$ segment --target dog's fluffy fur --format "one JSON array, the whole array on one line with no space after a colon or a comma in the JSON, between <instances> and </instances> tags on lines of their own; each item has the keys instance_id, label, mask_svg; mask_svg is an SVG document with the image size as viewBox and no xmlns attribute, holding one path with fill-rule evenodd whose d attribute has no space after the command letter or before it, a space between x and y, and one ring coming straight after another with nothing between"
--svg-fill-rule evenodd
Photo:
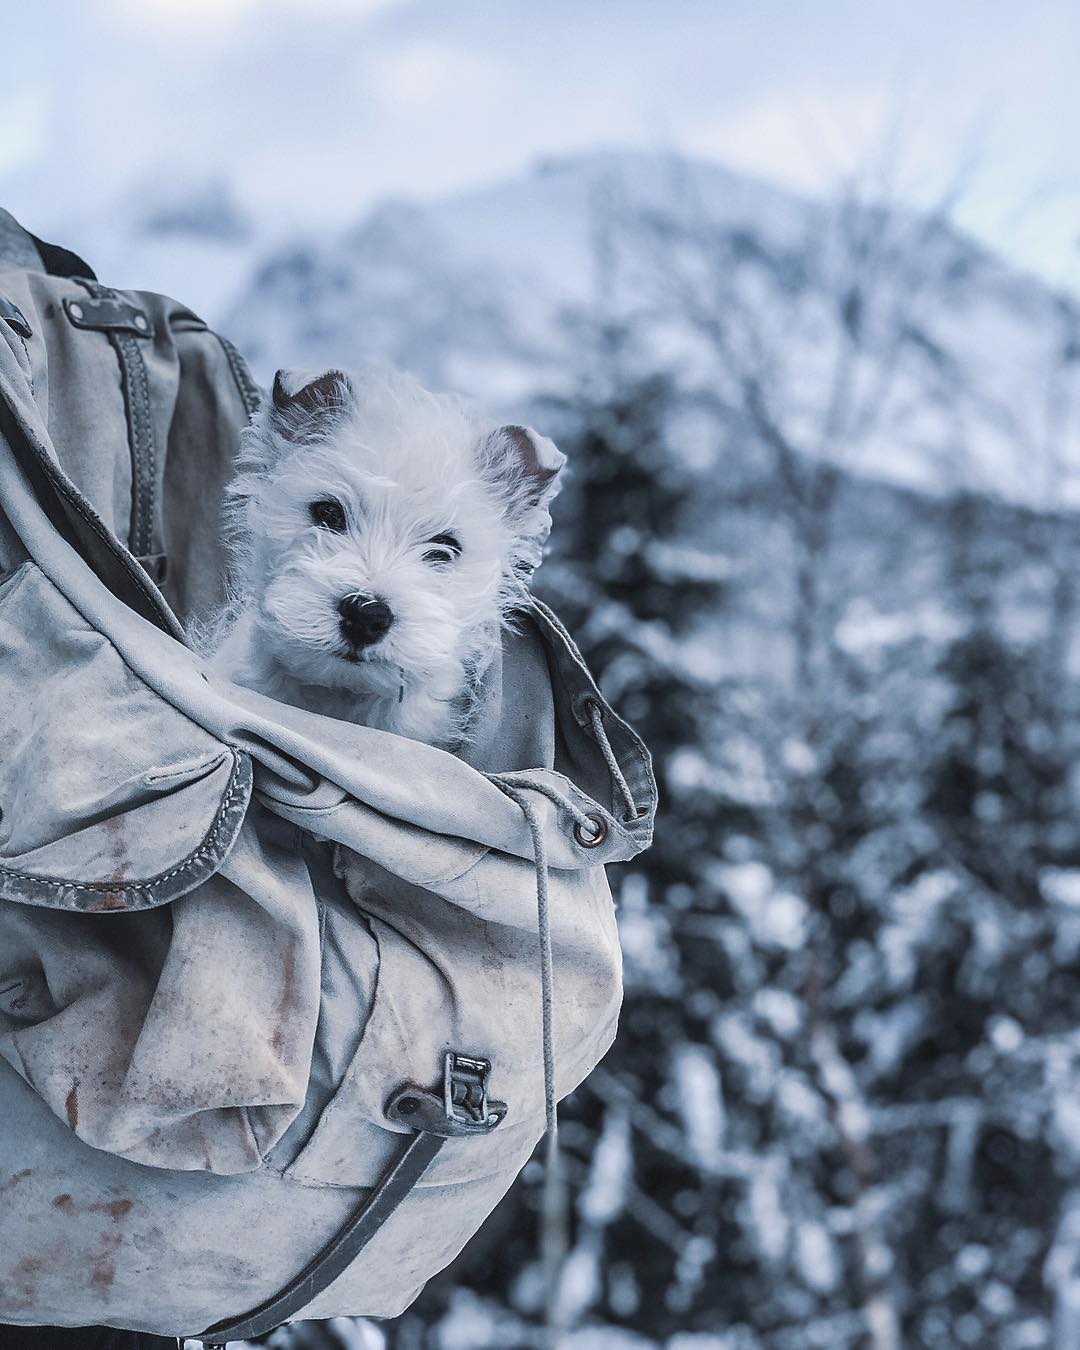
<instances>
[{"instance_id":1,"label":"dog's fluffy fur","mask_svg":"<svg viewBox=\"0 0 1080 1350\"><path fill-rule=\"evenodd\" d=\"M473 693L541 552L564 458L550 441L521 426L496 427L458 396L428 392L405 374L374 370L351 376L333 370L313 379L279 371L273 394L243 434L237 475L230 489L231 599L210 643L214 662L239 683L291 704L452 749L466 741ZM377 640L358 643L340 607L378 605L390 626Z\"/></svg>"}]
</instances>

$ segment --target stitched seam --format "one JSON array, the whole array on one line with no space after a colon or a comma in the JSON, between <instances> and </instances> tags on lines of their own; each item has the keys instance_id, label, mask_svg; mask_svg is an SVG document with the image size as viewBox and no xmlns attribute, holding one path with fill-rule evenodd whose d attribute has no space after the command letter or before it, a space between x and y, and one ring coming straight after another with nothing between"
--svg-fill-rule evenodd
<instances>
[{"instance_id":1,"label":"stitched seam","mask_svg":"<svg viewBox=\"0 0 1080 1350\"><path fill-rule=\"evenodd\" d=\"M124 339L125 350L131 355L135 377L134 382L138 388L138 404L142 421L142 473L140 487L143 499L143 552L148 554L153 551L152 547L155 501L155 482L156 462L148 377L143 357L135 339L129 336Z\"/></svg>"},{"instance_id":2,"label":"stitched seam","mask_svg":"<svg viewBox=\"0 0 1080 1350\"><path fill-rule=\"evenodd\" d=\"M152 552L153 517L155 489L155 450L147 373L141 352L135 339L127 334L112 332L110 336L120 365L125 399L134 480L132 496L131 551L141 557Z\"/></svg>"},{"instance_id":3,"label":"stitched seam","mask_svg":"<svg viewBox=\"0 0 1080 1350\"><path fill-rule=\"evenodd\" d=\"M0 875L55 888L96 891L123 891L133 893L143 892L178 875L203 860L215 847L230 808L237 795L237 785L242 772L243 760L241 753L233 747L228 747L234 759L234 765L226 790L214 819L202 843L197 850L172 869L136 884L109 882L90 883L44 878L0 865Z\"/></svg>"},{"instance_id":4,"label":"stitched seam","mask_svg":"<svg viewBox=\"0 0 1080 1350\"><path fill-rule=\"evenodd\" d=\"M242 401L249 416L253 416L261 404L261 397L248 369L247 364L236 347L227 338L217 333L212 334L217 340L224 352Z\"/></svg>"}]
</instances>

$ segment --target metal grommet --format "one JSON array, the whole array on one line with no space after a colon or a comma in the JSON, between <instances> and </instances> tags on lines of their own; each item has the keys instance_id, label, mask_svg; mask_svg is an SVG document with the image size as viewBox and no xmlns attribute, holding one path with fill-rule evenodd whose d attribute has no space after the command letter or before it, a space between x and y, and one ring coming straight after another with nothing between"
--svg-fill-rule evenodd
<instances>
[{"instance_id":1,"label":"metal grommet","mask_svg":"<svg viewBox=\"0 0 1080 1350\"><path fill-rule=\"evenodd\" d=\"M82 306L74 302L69 304L68 309L71 317L77 320L82 319L84 312Z\"/></svg>"},{"instance_id":2,"label":"metal grommet","mask_svg":"<svg viewBox=\"0 0 1080 1350\"><path fill-rule=\"evenodd\" d=\"M148 321L142 314L138 314L133 318L134 326L140 331L145 332L148 328Z\"/></svg>"},{"instance_id":3,"label":"metal grommet","mask_svg":"<svg viewBox=\"0 0 1080 1350\"><path fill-rule=\"evenodd\" d=\"M591 837L585 834L579 821L574 822L574 836L577 843L584 848L594 848L601 844L608 835L608 827L606 821L600 816L594 813L586 813L586 817L595 827L596 832Z\"/></svg>"}]
</instances>

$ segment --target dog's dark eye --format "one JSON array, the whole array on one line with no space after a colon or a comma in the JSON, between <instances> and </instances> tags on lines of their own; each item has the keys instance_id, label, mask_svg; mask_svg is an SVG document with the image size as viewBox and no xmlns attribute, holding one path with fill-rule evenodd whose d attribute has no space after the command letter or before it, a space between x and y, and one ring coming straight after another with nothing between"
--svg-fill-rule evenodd
<instances>
[{"instance_id":1,"label":"dog's dark eye","mask_svg":"<svg viewBox=\"0 0 1080 1350\"><path fill-rule=\"evenodd\" d=\"M454 561L462 552L462 544L453 534L445 533L436 536L427 542L426 549L423 555L423 560L428 563L448 563Z\"/></svg>"},{"instance_id":2,"label":"dog's dark eye","mask_svg":"<svg viewBox=\"0 0 1080 1350\"><path fill-rule=\"evenodd\" d=\"M337 532L342 532L346 527L346 517L344 509L340 502L334 499L320 499L309 504L309 512L312 522L316 525Z\"/></svg>"}]
</instances>

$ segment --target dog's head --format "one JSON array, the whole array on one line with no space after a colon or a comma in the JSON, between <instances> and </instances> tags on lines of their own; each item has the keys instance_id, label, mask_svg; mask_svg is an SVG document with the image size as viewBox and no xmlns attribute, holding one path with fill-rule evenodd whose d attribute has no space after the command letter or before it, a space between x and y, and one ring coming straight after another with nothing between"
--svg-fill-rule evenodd
<instances>
[{"instance_id":1,"label":"dog's head","mask_svg":"<svg viewBox=\"0 0 1080 1350\"><path fill-rule=\"evenodd\" d=\"M492 427L459 398L429 392L400 372L329 373L310 379L279 371L271 397L244 434L239 471L231 490L246 590L263 639L284 665L303 681L339 687L395 688L401 671L422 676L478 650L484 633L492 643L507 608L539 558L564 458L550 441L521 426Z\"/></svg>"}]
</instances>

